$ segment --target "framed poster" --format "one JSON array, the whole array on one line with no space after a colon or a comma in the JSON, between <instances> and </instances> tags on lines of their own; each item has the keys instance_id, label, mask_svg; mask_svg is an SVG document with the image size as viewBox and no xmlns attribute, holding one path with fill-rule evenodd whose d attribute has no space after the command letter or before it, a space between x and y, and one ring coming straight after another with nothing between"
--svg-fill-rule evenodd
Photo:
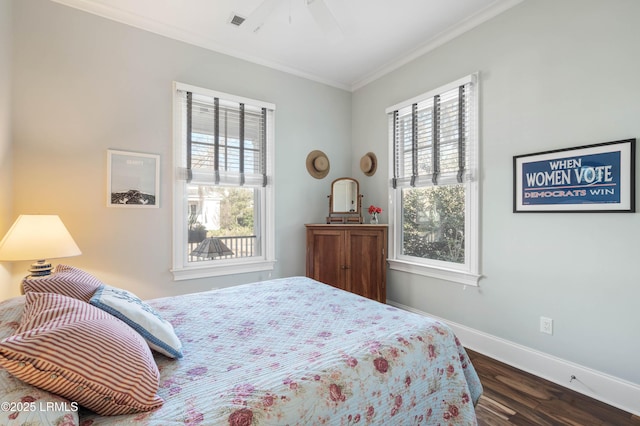
<instances>
[{"instance_id":1,"label":"framed poster","mask_svg":"<svg viewBox=\"0 0 640 426\"><path fill-rule=\"evenodd\" d=\"M107 154L107 207L126 207L159 208L159 170L160 156L156 154L148 154L108 149Z\"/></svg>"},{"instance_id":2,"label":"framed poster","mask_svg":"<svg viewBox=\"0 0 640 426\"><path fill-rule=\"evenodd\" d=\"M514 188L513 201L513 209L514 213L525 212L635 212L635 139L617 141L517 156L513 157Z\"/></svg>"}]
</instances>

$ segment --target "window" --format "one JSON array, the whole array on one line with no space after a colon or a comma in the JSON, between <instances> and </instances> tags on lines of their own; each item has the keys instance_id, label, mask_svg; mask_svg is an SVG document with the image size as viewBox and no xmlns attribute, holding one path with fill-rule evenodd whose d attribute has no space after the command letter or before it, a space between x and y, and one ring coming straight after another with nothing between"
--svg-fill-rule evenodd
<instances>
[{"instance_id":1,"label":"window","mask_svg":"<svg viewBox=\"0 0 640 426\"><path fill-rule=\"evenodd\" d=\"M389 137L393 161L391 173L390 233L391 237L390 268L476 286L479 278L478 214L478 127L477 75L474 74L387 109L389 120Z\"/></svg>"},{"instance_id":2,"label":"window","mask_svg":"<svg viewBox=\"0 0 640 426\"><path fill-rule=\"evenodd\" d=\"M174 258L172 271L176 280L274 269L274 197L272 173L273 167L273 127L275 105L217 92L180 83L174 83L174 217L173 234Z\"/></svg>"}]
</instances>

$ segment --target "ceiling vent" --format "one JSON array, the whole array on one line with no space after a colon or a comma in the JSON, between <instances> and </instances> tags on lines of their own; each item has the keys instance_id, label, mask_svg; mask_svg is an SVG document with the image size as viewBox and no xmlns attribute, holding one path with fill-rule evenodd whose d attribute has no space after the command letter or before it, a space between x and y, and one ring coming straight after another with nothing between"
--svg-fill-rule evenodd
<instances>
[{"instance_id":1,"label":"ceiling vent","mask_svg":"<svg viewBox=\"0 0 640 426\"><path fill-rule=\"evenodd\" d=\"M230 18L229 23L235 26L240 26L246 19L246 18L241 16L234 13Z\"/></svg>"}]
</instances>

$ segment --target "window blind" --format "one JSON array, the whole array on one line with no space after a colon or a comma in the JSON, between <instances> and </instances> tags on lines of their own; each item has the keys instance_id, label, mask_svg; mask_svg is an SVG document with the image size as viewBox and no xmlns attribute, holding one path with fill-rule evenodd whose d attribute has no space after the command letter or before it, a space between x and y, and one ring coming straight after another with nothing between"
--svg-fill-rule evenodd
<instances>
[{"instance_id":1,"label":"window blind","mask_svg":"<svg viewBox=\"0 0 640 426\"><path fill-rule=\"evenodd\" d=\"M177 89L178 107L182 109L183 120L180 126L183 137L185 149L181 156L180 177L192 183L205 184L216 184L250 186L266 186L268 181L266 162L267 151L266 147L268 114L273 111L266 106L246 103L242 100L228 99L211 94L199 93L195 91Z\"/></svg>"},{"instance_id":2,"label":"window blind","mask_svg":"<svg viewBox=\"0 0 640 426\"><path fill-rule=\"evenodd\" d=\"M394 188L401 186L424 186L457 183L473 179L472 154L467 144L473 119L473 75L451 84L438 92L428 93L386 110L389 115L394 161L392 184Z\"/></svg>"}]
</instances>

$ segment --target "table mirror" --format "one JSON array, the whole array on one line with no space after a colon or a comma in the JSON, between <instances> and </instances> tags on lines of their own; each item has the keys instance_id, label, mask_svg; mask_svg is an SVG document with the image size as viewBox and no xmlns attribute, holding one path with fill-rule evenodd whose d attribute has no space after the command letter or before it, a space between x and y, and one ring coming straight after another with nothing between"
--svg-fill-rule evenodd
<instances>
[{"instance_id":1,"label":"table mirror","mask_svg":"<svg viewBox=\"0 0 640 426\"><path fill-rule=\"evenodd\" d=\"M331 185L331 193L329 196L329 215L327 218L327 223L362 223L361 200L362 196L359 192L359 183L356 179L344 177L333 181Z\"/></svg>"}]
</instances>

